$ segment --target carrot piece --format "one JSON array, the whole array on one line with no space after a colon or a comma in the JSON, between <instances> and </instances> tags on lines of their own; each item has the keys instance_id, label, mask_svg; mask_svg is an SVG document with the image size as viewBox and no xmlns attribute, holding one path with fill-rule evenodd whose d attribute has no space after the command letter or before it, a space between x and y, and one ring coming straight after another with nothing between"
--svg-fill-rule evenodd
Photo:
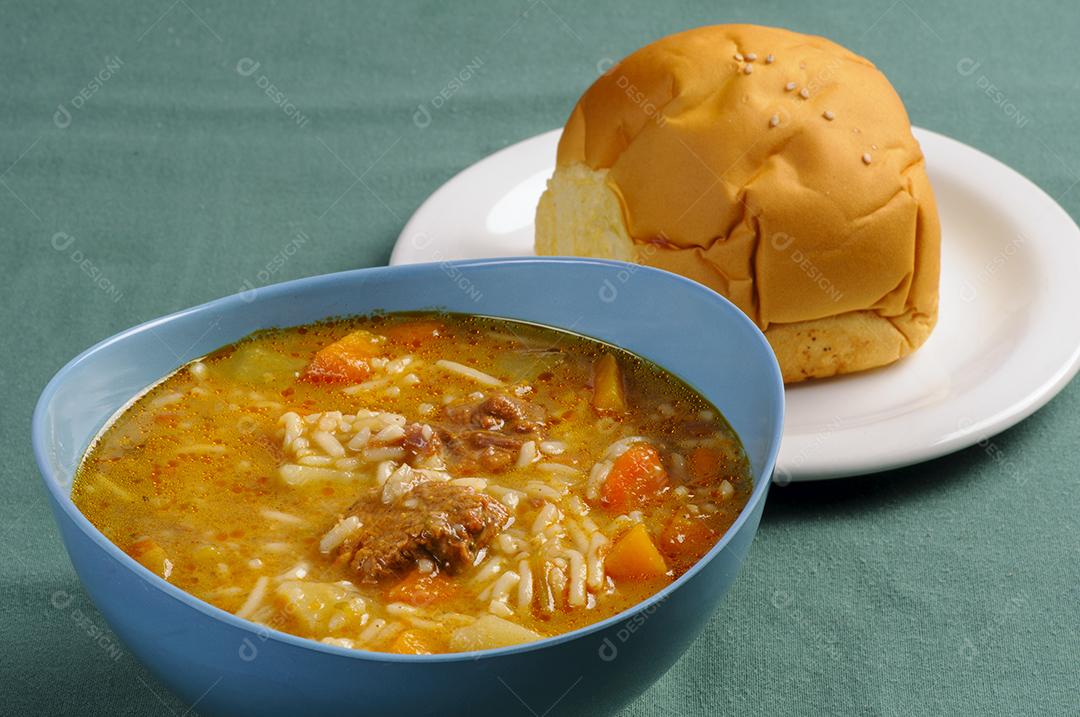
<instances>
[{"instance_id":1,"label":"carrot piece","mask_svg":"<svg viewBox=\"0 0 1080 717\"><path fill-rule=\"evenodd\" d=\"M407 629L398 634L389 648L389 652L400 654L410 654L414 655L429 654L434 654L436 651L432 641L427 637L423 631L416 629Z\"/></svg>"},{"instance_id":2,"label":"carrot piece","mask_svg":"<svg viewBox=\"0 0 1080 717\"><path fill-rule=\"evenodd\" d=\"M601 504L614 511L623 512L647 503L667 487L667 475L658 452L653 446L647 443L636 443L630 447L615 460L602 486L601 495Z\"/></svg>"},{"instance_id":3,"label":"carrot piece","mask_svg":"<svg viewBox=\"0 0 1080 717\"><path fill-rule=\"evenodd\" d=\"M701 557L716 541L716 532L701 520L693 518L686 514L676 514L668 522L659 537L659 548L664 554L674 557Z\"/></svg>"},{"instance_id":4,"label":"carrot piece","mask_svg":"<svg viewBox=\"0 0 1080 717\"><path fill-rule=\"evenodd\" d=\"M433 320L416 320L387 326L380 331L393 342L406 345L414 348L433 338L438 338L444 333L445 327L441 322Z\"/></svg>"},{"instance_id":5,"label":"carrot piece","mask_svg":"<svg viewBox=\"0 0 1080 717\"><path fill-rule=\"evenodd\" d=\"M638 523L622 535L612 546L605 559L605 570L614 580L643 580L663 576L668 570L663 557L653 542L644 524Z\"/></svg>"},{"instance_id":6,"label":"carrot piece","mask_svg":"<svg viewBox=\"0 0 1080 717\"><path fill-rule=\"evenodd\" d=\"M627 405L621 369L613 354L605 354L595 362L593 374L593 391L592 404L595 410L600 413L621 413L627 411Z\"/></svg>"},{"instance_id":7,"label":"carrot piece","mask_svg":"<svg viewBox=\"0 0 1080 717\"><path fill-rule=\"evenodd\" d=\"M315 355L304 374L304 380L317 383L335 383L340 382L357 383L366 380L371 374L370 359L381 355L379 344L381 338L362 329L351 333L319 350Z\"/></svg>"},{"instance_id":8,"label":"carrot piece","mask_svg":"<svg viewBox=\"0 0 1080 717\"><path fill-rule=\"evenodd\" d=\"M690 452L688 456L687 469L691 477L697 480L709 480L718 477L723 465L724 456L723 452L705 447L697 447Z\"/></svg>"},{"instance_id":9,"label":"carrot piece","mask_svg":"<svg viewBox=\"0 0 1080 717\"><path fill-rule=\"evenodd\" d=\"M416 606L426 605L448 599L456 593L457 587L450 578L440 573L424 574L415 569L388 591L388 599L393 602L402 602Z\"/></svg>"}]
</instances>

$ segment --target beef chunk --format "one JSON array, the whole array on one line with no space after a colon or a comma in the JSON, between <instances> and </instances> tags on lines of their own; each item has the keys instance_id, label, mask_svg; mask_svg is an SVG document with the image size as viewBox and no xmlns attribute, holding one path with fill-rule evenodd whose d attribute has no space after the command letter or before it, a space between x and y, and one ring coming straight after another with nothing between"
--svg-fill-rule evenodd
<instances>
[{"instance_id":1,"label":"beef chunk","mask_svg":"<svg viewBox=\"0 0 1080 717\"><path fill-rule=\"evenodd\" d=\"M485 420L493 425L484 426L488 428L504 428L517 433L528 433L538 431L543 427L545 415L543 409L529 402L502 394L497 394L486 399L480 408ZM502 425L497 425L500 420Z\"/></svg>"},{"instance_id":2,"label":"beef chunk","mask_svg":"<svg viewBox=\"0 0 1080 717\"><path fill-rule=\"evenodd\" d=\"M476 430L464 432L456 438L472 448L482 449L492 447L509 451L516 454L520 449L526 438L489 430Z\"/></svg>"},{"instance_id":3,"label":"beef chunk","mask_svg":"<svg viewBox=\"0 0 1080 717\"><path fill-rule=\"evenodd\" d=\"M521 448L527 438L515 435L508 435L497 431L485 430L474 430L459 434L454 445L457 471L468 473L484 472L491 473L501 472L516 464Z\"/></svg>"},{"instance_id":4,"label":"beef chunk","mask_svg":"<svg viewBox=\"0 0 1080 717\"><path fill-rule=\"evenodd\" d=\"M447 407L444 414L449 421L444 430L449 451L449 461L458 474L497 473L509 469L515 464L522 445L528 440L540 440L539 433L545 426L545 413L543 408L525 400L504 394L498 393L479 400L459 403Z\"/></svg>"},{"instance_id":5,"label":"beef chunk","mask_svg":"<svg viewBox=\"0 0 1080 717\"><path fill-rule=\"evenodd\" d=\"M408 570L421 558L432 559L443 569L451 573L471 564L478 554L507 523L509 516L507 509L494 499L469 487L454 485L444 481L428 481L419 485L389 505L384 504L377 496L366 497L352 507L348 513L358 517L363 525L341 546L339 555L344 557L364 582L375 582Z\"/></svg>"},{"instance_id":6,"label":"beef chunk","mask_svg":"<svg viewBox=\"0 0 1080 717\"><path fill-rule=\"evenodd\" d=\"M530 433L538 431L544 426L545 413L542 408L527 401L504 394L496 394L480 400L453 405L447 408L446 415L452 421L464 427L513 433Z\"/></svg>"},{"instance_id":7,"label":"beef chunk","mask_svg":"<svg viewBox=\"0 0 1080 717\"><path fill-rule=\"evenodd\" d=\"M438 434L428 425L417 423L410 423L405 428L405 435L402 441L406 461L413 467L425 467L439 463L442 446L442 442Z\"/></svg>"}]
</instances>

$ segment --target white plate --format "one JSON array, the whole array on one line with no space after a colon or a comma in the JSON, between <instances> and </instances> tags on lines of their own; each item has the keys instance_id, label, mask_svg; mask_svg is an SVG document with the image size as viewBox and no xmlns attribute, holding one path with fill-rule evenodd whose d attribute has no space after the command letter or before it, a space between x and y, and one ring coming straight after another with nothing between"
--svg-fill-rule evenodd
<instances>
[{"instance_id":1,"label":"white plate","mask_svg":"<svg viewBox=\"0 0 1080 717\"><path fill-rule=\"evenodd\" d=\"M785 431L776 478L778 483L873 473L931 459L980 442L1028 417L1064 387L1080 368L1080 230L1061 207L1031 182L997 160L950 138L916 127L938 202L943 231L940 321L928 342L911 357L883 369L789 387ZM559 131L555 130L515 144L467 168L436 191L414 214L399 237L391 258L391 264L532 254L534 208L552 171Z\"/></svg>"}]
</instances>

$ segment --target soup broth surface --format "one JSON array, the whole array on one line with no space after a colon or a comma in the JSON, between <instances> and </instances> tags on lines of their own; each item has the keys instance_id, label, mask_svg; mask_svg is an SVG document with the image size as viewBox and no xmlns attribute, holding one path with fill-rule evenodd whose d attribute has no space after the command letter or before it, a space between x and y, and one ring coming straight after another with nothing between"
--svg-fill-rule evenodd
<instances>
[{"instance_id":1,"label":"soup broth surface","mask_svg":"<svg viewBox=\"0 0 1080 717\"><path fill-rule=\"evenodd\" d=\"M750 470L741 445L718 411L687 385L653 364L610 345L546 327L481 317L439 314L389 314L260 332L184 366L128 406L98 437L77 473L72 495L77 506L110 540L156 574L204 601L266 626L327 643L361 649L421 654L499 647L559 634L616 614L668 585L703 556L732 524L752 493Z\"/></svg>"}]
</instances>

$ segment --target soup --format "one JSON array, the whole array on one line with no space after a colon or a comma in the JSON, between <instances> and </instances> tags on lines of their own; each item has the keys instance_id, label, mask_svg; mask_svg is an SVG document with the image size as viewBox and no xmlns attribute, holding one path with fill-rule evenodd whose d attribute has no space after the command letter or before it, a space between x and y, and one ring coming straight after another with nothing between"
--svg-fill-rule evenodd
<instances>
[{"instance_id":1,"label":"soup","mask_svg":"<svg viewBox=\"0 0 1080 717\"><path fill-rule=\"evenodd\" d=\"M739 441L717 410L686 384L642 358L585 337L525 323L462 315L390 314L260 332L180 368L131 404L98 436L77 472L71 497L79 508L111 541L157 575L206 602L266 626L326 643L358 649L423 654L493 648L559 634L614 615L669 585L704 555L732 524L752 492L749 466Z\"/></svg>"}]
</instances>

